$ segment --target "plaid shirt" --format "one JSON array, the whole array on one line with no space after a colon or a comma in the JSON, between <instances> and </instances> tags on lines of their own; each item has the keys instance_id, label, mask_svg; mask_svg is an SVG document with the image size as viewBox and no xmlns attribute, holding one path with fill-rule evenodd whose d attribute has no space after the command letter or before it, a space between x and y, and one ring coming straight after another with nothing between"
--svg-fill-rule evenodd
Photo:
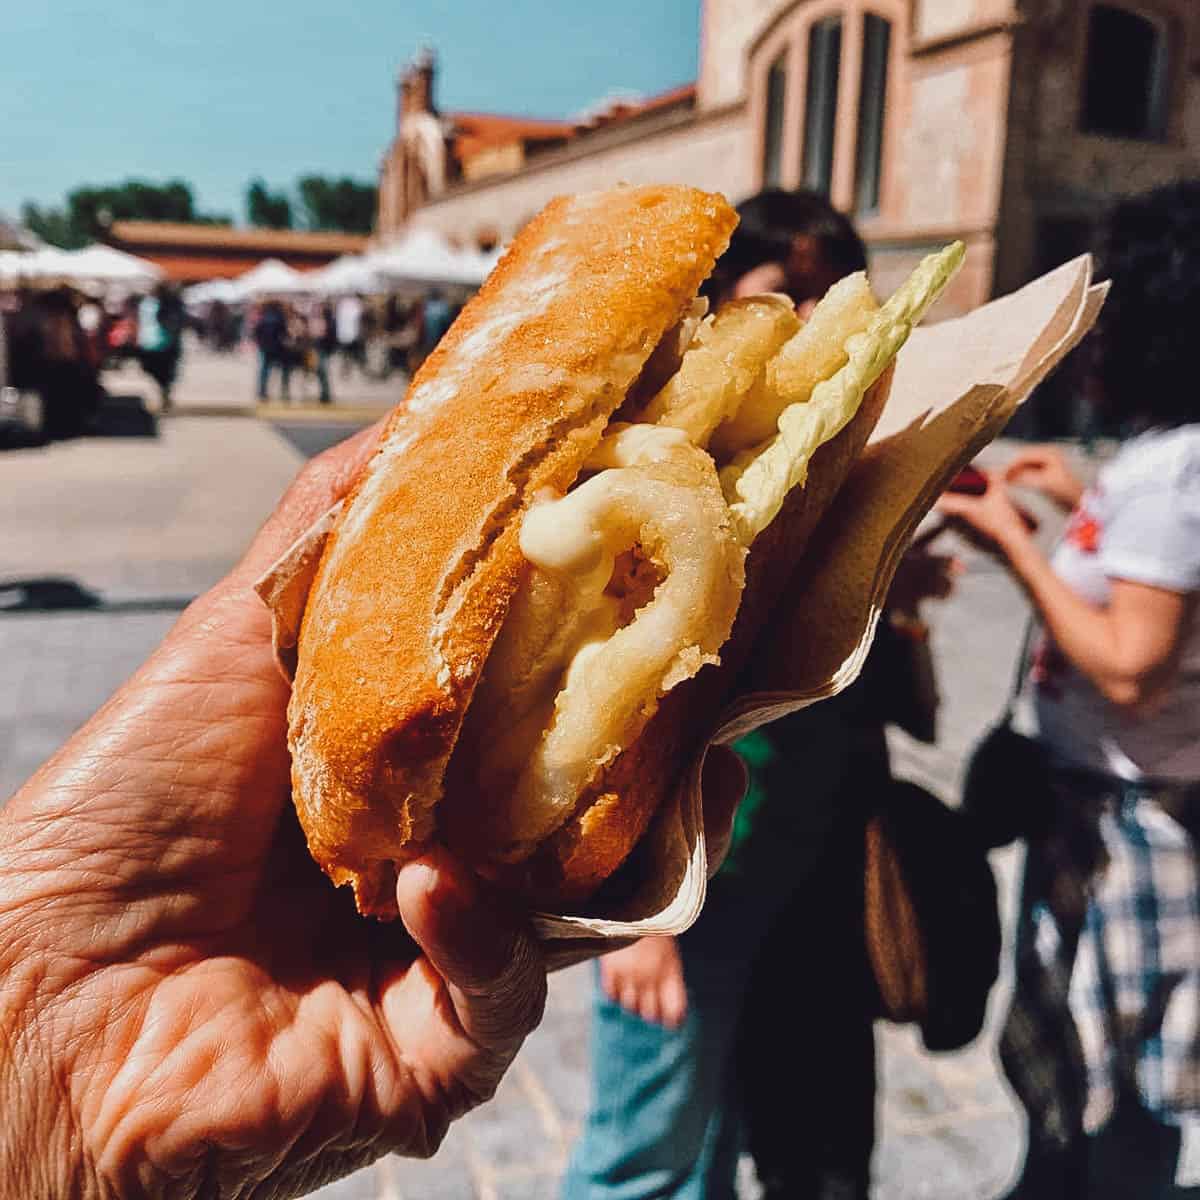
<instances>
[{"instance_id":1,"label":"plaid shirt","mask_svg":"<svg viewBox=\"0 0 1200 1200\"><path fill-rule=\"evenodd\" d=\"M1196 796L1072 772L1055 773L1060 813L1051 832L1028 847L1017 945L1014 1001L1000 1042L1004 1069L1029 1115L1031 1136L1064 1147L1080 1132L1095 1133L1108 1121L1120 1095L1134 1095L1156 1118L1173 1123L1200 1112L1200 867L1192 834L1166 810L1180 812L1184 798L1196 810Z\"/></svg>"}]
</instances>

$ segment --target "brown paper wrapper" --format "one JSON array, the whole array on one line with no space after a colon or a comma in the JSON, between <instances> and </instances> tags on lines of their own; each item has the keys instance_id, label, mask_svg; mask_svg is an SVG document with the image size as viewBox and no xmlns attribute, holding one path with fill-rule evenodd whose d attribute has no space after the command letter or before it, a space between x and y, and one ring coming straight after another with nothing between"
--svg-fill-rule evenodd
<instances>
[{"instance_id":1,"label":"brown paper wrapper","mask_svg":"<svg viewBox=\"0 0 1200 1200\"><path fill-rule=\"evenodd\" d=\"M545 939L623 938L683 932L696 919L704 902L707 874L700 780L708 744L729 743L765 723L836 694L856 679L866 658L894 572L917 527L947 483L1002 429L1019 405L1093 326L1108 286L1091 284L1091 256L1084 256L961 318L916 330L898 356L890 394L871 439L806 548L771 621L760 631L755 645L771 651L757 654L749 688L724 710L714 731L634 852L635 885L620 898L585 915L534 914L534 924ZM335 507L292 546L255 586L272 613L275 652L282 671L290 680L303 611L324 543L338 513Z\"/></svg>"}]
</instances>

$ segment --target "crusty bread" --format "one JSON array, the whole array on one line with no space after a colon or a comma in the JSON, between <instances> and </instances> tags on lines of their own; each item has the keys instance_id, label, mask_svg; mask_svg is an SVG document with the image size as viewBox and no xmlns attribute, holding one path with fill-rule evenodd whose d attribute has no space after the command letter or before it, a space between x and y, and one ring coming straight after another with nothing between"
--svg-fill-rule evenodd
<instances>
[{"instance_id":1,"label":"crusty bread","mask_svg":"<svg viewBox=\"0 0 1200 1200\"><path fill-rule=\"evenodd\" d=\"M635 743L615 759L592 788L582 796L573 816L524 863L494 871L509 890L520 892L533 903L566 912L592 895L617 869L643 835L655 813L704 744L753 654L771 652L755 642L786 589L807 543L863 449L883 409L893 373L891 365L867 392L854 418L813 456L804 485L793 488L779 514L754 542L746 564L746 585L732 634L721 650L721 665L704 670L667 694Z\"/></svg>"},{"instance_id":2,"label":"crusty bread","mask_svg":"<svg viewBox=\"0 0 1200 1200\"><path fill-rule=\"evenodd\" d=\"M303 618L289 719L295 803L313 855L337 884L352 883L360 911L388 916L394 913L394 866L430 836L445 769L480 672L525 566L517 542L521 515L539 488L567 488L663 334L677 321L727 243L737 217L723 198L683 187L630 188L556 200L528 225L418 374L340 515L325 548Z\"/></svg>"}]
</instances>

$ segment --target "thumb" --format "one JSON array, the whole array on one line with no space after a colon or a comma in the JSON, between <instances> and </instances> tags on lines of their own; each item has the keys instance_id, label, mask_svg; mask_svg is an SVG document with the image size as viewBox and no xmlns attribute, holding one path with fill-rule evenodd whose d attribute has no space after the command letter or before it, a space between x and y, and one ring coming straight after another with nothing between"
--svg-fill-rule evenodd
<instances>
[{"instance_id":1,"label":"thumb","mask_svg":"<svg viewBox=\"0 0 1200 1200\"><path fill-rule=\"evenodd\" d=\"M531 929L504 898L494 893L442 848L433 848L423 857L404 865L398 873L396 894L401 917L408 932L445 982L462 1030L482 1050L514 1050L541 1019L546 997L546 968Z\"/></svg>"}]
</instances>

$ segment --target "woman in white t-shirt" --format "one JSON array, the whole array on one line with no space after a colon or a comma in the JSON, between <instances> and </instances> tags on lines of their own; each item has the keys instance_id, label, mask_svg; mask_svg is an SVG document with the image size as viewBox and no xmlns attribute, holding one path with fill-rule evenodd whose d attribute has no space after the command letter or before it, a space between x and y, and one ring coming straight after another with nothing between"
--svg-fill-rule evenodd
<instances>
[{"instance_id":1,"label":"woman in white t-shirt","mask_svg":"<svg viewBox=\"0 0 1200 1200\"><path fill-rule=\"evenodd\" d=\"M1005 1070L1029 1116L1029 1153L1014 1199L1123 1197L1144 1200L1170 1196L1181 1143L1180 1123L1200 1115L1200 615L1200 387L1194 369L1200 335L1200 184L1180 184L1122 204L1113 216L1106 264L1113 280L1099 342L1104 413L1133 435L1088 489L1073 476L1060 450L1039 446L1018 454L982 497L947 495L940 506L998 553L1029 595L1039 620L1022 695L1023 716L1044 749L1056 803L1043 832L1029 844L1017 941L1014 1001L1000 1044ZM1051 558L1041 552L1003 484L1036 487L1073 512L1063 539Z\"/></svg>"}]
</instances>

